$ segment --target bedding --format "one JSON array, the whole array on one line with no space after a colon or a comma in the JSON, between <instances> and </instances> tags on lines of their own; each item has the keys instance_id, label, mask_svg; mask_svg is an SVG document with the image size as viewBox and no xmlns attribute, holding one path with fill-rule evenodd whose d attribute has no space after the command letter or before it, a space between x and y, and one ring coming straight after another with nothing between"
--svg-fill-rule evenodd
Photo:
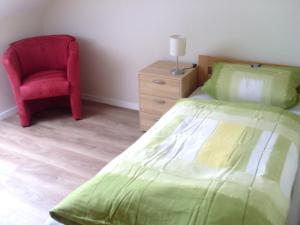
<instances>
[{"instance_id":1,"label":"bedding","mask_svg":"<svg viewBox=\"0 0 300 225\"><path fill-rule=\"evenodd\" d=\"M256 104L245 104L225 103L221 101L211 100L184 99L179 102L158 121L155 125L127 150L109 164L96 176L73 192L50 212L51 216L57 220L67 225L100 225L104 224L109 225L186 225L284 225L287 219L291 197L292 189L298 165L300 138L300 117L280 108Z\"/></svg>"},{"instance_id":2,"label":"bedding","mask_svg":"<svg viewBox=\"0 0 300 225\"><path fill-rule=\"evenodd\" d=\"M271 105L286 108L290 108L297 104L298 100L297 88L300 83L300 69L290 67L268 66L263 65L253 66L246 64L215 63L213 67L213 73L212 78L205 83L202 90L217 99L221 100L239 102L252 102Z\"/></svg>"}]
</instances>

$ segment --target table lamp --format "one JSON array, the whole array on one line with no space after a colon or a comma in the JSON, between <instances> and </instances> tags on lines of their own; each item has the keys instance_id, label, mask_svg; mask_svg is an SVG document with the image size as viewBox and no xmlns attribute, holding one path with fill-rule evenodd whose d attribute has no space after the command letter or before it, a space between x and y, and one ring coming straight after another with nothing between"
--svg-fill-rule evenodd
<instances>
[{"instance_id":1,"label":"table lamp","mask_svg":"<svg viewBox=\"0 0 300 225\"><path fill-rule=\"evenodd\" d=\"M173 35L171 36L170 37L170 55L172 56L176 56L176 68L171 69L170 73L173 75L177 75L184 74L184 70L179 68L179 56L184 56L186 52L186 39L184 36L178 35Z\"/></svg>"}]
</instances>

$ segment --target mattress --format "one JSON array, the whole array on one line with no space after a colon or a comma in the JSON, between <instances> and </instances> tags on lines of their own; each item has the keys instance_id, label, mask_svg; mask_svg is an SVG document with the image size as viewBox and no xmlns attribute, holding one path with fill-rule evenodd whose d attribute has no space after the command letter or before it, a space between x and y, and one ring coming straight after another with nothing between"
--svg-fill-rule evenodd
<instances>
[{"instance_id":1,"label":"mattress","mask_svg":"<svg viewBox=\"0 0 300 225\"><path fill-rule=\"evenodd\" d=\"M297 175L293 189L292 199L290 207L290 213L289 211L288 221L287 225L299 225L300 223L300 213L299 215L300 207L300 167L298 167ZM202 91L201 92L201 87L198 87L190 96L190 98L194 99L213 100L214 98ZM296 106L287 110L289 111L296 114L300 116L300 101Z\"/></svg>"},{"instance_id":2,"label":"mattress","mask_svg":"<svg viewBox=\"0 0 300 225\"><path fill-rule=\"evenodd\" d=\"M188 99L183 99L161 118L155 125L127 150L111 162L97 175L72 193L52 210L51 215L56 219L67 224L104 224L181 225L186 224L227 225L272 225L285 224L291 203L291 196L294 191L293 200L297 197L293 185L297 170L300 144L299 140L300 118L294 114L278 108L254 104L237 104L225 102Z\"/></svg>"},{"instance_id":3,"label":"mattress","mask_svg":"<svg viewBox=\"0 0 300 225\"><path fill-rule=\"evenodd\" d=\"M56 221L50 217L49 217L45 223L44 225L64 225Z\"/></svg>"}]
</instances>

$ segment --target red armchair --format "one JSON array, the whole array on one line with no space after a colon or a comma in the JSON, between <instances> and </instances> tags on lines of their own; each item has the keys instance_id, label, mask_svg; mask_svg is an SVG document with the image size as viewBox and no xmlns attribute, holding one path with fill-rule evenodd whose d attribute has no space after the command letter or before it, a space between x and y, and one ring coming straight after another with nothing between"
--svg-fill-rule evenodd
<instances>
[{"instance_id":1,"label":"red armchair","mask_svg":"<svg viewBox=\"0 0 300 225\"><path fill-rule=\"evenodd\" d=\"M32 114L37 111L47 108L52 107L71 106L73 118L77 120L82 118L80 90L79 47L74 37L66 35L50 35L25 39L12 43L3 56L3 64L7 72L10 83L15 97L21 123L25 127L30 125L30 119Z\"/></svg>"}]
</instances>

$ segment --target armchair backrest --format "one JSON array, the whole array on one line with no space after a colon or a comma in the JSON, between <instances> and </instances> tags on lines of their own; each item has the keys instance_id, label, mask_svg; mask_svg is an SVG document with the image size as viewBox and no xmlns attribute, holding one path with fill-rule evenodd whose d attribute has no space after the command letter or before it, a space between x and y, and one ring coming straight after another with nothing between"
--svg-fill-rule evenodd
<instances>
[{"instance_id":1,"label":"armchair backrest","mask_svg":"<svg viewBox=\"0 0 300 225\"><path fill-rule=\"evenodd\" d=\"M22 77L25 77L30 74L46 70L66 70L67 64L69 46L70 42L75 41L74 37L66 35L49 35L47 36L42 36L29 38L18 41L11 44L10 46L17 54L21 69Z\"/></svg>"}]
</instances>

